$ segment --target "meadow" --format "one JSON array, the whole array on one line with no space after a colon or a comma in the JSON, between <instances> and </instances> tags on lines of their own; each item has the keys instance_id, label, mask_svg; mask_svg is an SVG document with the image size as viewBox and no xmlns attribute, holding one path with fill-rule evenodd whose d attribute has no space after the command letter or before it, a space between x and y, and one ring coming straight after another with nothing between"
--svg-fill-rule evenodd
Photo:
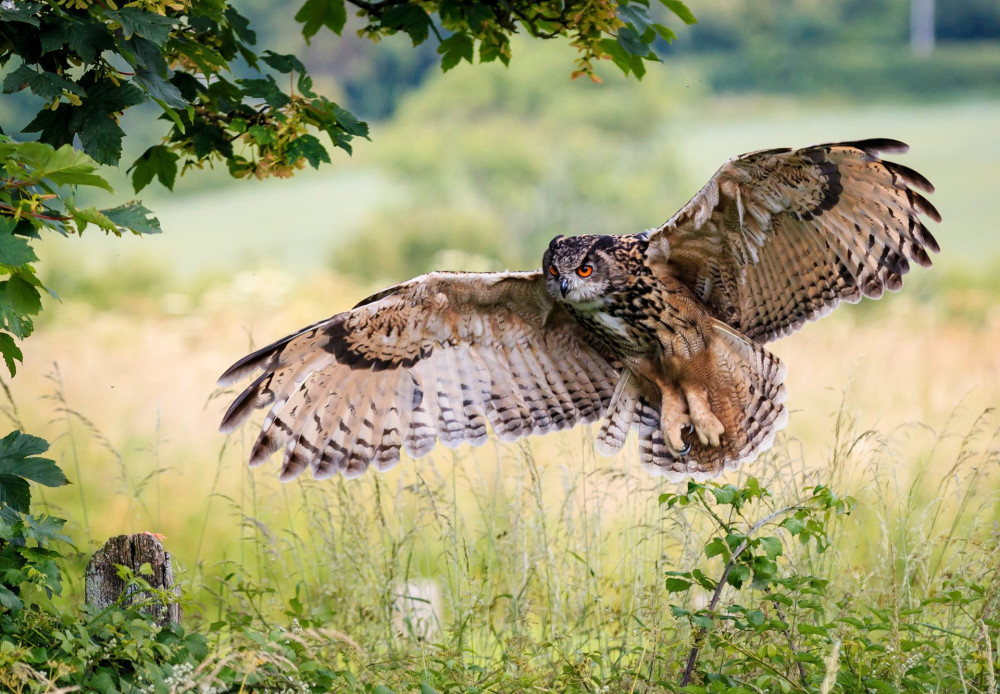
<instances>
[{"instance_id":1,"label":"meadow","mask_svg":"<svg viewBox=\"0 0 1000 694\"><path fill-rule=\"evenodd\" d=\"M422 90L384 130L381 154L361 152L332 175L185 192L160 204L163 239L76 239L41 245L49 283L64 298L48 306L4 409L10 424L46 436L73 485L40 492L45 510L65 517L81 561L68 565L66 602L80 600L85 557L111 535L148 530L164 534L185 591L188 625L208 630L216 664L233 655L242 623L285 630L338 672L337 691L678 691L693 644L700 644L697 679L683 691L997 691L1000 585L997 579L1000 403L1000 248L990 207L1000 171L1000 101L851 105L754 97L681 97L686 75L676 74L644 101L615 106L616 93L596 99L584 123L547 146L562 117L595 91L495 115L487 106L517 77L517 69L476 80L460 72ZM788 366L790 424L771 452L715 485L687 488L647 477L637 464L633 442L614 460L594 456L588 427L513 444L446 450L355 480L277 482L274 462L250 471L245 464L255 433L249 426L225 438L215 428L232 396L212 386L223 369L252 347L347 307L394 277L348 275L333 257L361 234L370 254L387 253L421 205L503 228L502 203L483 191L499 181L518 194L518 172L529 171L555 197L527 205L508 199L518 214L592 198L584 183L564 192L566 170L628 145L613 171L627 177L627 196L600 219L653 226L671 213L729 156L750 149L886 135L910 142L914 151L901 160L931 177L945 223L934 229L943 249L932 271L915 270L901 294L847 308L772 346ZM705 553L714 538L766 536L778 543L755 546L754 582L725 585L726 553ZM450 92L475 87L484 94L463 93L481 137L446 150ZM482 186L434 198L424 179L446 180L460 155L489 171ZM503 127L522 127L543 152L529 167L504 149ZM607 139L631 111L660 115L625 139ZM479 248L429 255L440 262L485 262ZM191 692L212 680L211 665L170 686ZM523 231L528 247L564 218L553 212L547 225ZM309 678L290 663L289 692ZM409 583L430 591L411 598Z\"/></svg>"}]
</instances>

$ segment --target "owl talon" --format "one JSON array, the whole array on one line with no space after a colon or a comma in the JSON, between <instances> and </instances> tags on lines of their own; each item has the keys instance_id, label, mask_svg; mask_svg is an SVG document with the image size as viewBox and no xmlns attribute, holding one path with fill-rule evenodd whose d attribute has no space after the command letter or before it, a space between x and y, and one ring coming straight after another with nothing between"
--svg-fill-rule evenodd
<instances>
[{"instance_id":1,"label":"owl talon","mask_svg":"<svg viewBox=\"0 0 1000 694\"><path fill-rule=\"evenodd\" d=\"M682 448L671 446L671 451L676 457L680 458L689 454L692 449L692 444L689 440ZM681 438L686 434L690 434L694 432L694 428L692 424L689 423L682 426L680 432Z\"/></svg>"},{"instance_id":2,"label":"owl talon","mask_svg":"<svg viewBox=\"0 0 1000 694\"><path fill-rule=\"evenodd\" d=\"M684 388L689 411L690 420L693 425L700 443L705 446L718 447L721 442L721 438L725 431L721 422L712 411L705 392L691 388Z\"/></svg>"},{"instance_id":3,"label":"owl talon","mask_svg":"<svg viewBox=\"0 0 1000 694\"><path fill-rule=\"evenodd\" d=\"M695 419L695 430L699 440L703 445L715 447L720 445L721 437L724 432L724 428L720 421L711 412L707 412L707 417Z\"/></svg>"},{"instance_id":4,"label":"owl talon","mask_svg":"<svg viewBox=\"0 0 1000 694\"><path fill-rule=\"evenodd\" d=\"M664 425L663 431L666 442L671 451L679 455L685 455L690 449L690 443L685 443L684 438L684 431L693 431L693 427L687 416L683 415Z\"/></svg>"}]
</instances>

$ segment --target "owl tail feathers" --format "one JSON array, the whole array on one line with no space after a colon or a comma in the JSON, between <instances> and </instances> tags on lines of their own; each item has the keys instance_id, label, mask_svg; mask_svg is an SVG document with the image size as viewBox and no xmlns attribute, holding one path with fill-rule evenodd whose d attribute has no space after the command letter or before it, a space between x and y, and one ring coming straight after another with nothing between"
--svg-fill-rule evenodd
<instances>
[{"instance_id":1,"label":"owl tail feathers","mask_svg":"<svg viewBox=\"0 0 1000 694\"><path fill-rule=\"evenodd\" d=\"M712 341L712 367L708 385L708 396L712 411L721 421L725 429L720 446L702 445L693 431L686 433L684 441L690 444L690 449L682 453L673 450L666 441L661 426L659 395L637 377L625 371L610 403L595 441L595 448L601 455L614 455L621 449L630 430L638 433L640 462L649 473L677 482L692 478L699 481L711 478L752 460L772 446L775 434L787 424L787 412L784 407L786 393L783 381L786 371L780 360L762 347L722 323L717 323L716 330L717 340Z\"/></svg>"}]
</instances>

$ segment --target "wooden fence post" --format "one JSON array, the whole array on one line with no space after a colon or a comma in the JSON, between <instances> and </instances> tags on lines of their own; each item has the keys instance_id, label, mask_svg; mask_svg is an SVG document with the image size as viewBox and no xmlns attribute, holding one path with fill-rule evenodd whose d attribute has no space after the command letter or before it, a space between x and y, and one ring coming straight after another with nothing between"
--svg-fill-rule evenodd
<instances>
[{"instance_id":1,"label":"wooden fence post","mask_svg":"<svg viewBox=\"0 0 1000 694\"><path fill-rule=\"evenodd\" d=\"M179 586L174 585L170 554L165 552L159 539L150 532L131 535L121 535L109 539L105 545L92 556L86 570L85 590L86 602L102 609L116 603L126 589L125 581L118 576L116 565L125 566L144 579L151 587L168 591L179 599L180 595ZM151 614L161 626L171 622L179 623L181 618L181 607L178 601L166 605L154 604L141 608ZM133 590L133 594L125 597L121 604L129 605L150 597L143 591ZM140 567L148 562L152 573L140 573Z\"/></svg>"}]
</instances>

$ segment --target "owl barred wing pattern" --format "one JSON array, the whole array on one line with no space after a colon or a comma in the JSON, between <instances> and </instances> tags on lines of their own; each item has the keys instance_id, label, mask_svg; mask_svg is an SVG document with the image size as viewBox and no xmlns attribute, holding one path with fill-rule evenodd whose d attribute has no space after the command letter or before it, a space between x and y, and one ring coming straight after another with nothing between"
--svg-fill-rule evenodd
<instances>
[{"instance_id":1,"label":"owl barred wing pattern","mask_svg":"<svg viewBox=\"0 0 1000 694\"><path fill-rule=\"evenodd\" d=\"M382 471L398 463L401 448L416 458L428 453L438 440L449 446L485 443L487 424L504 440L552 431L601 418L620 377L621 365L588 340L587 333L546 293L541 272L518 273L430 273L384 291L348 311L315 324L241 359L222 375L219 385L228 385L256 371L264 372L234 400L220 428L231 432L257 408L268 408L261 432L251 452L251 465L259 465L276 450L284 449L281 479L291 479L310 467L317 479L340 473L349 478L363 473L370 463Z\"/></svg>"},{"instance_id":2,"label":"owl barred wing pattern","mask_svg":"<svg viewBox=\"0 0 1000 694\"><path fill-rule=\"evenodd\" d=\"M842 300L855 303L863 296L879 298L885 289L899 290L911 260L928 267L931 263L927 251L938 252L939 246L920 218L922 214L940 223L941 217L932 204L912 188L933 192L933 187L922 175L904 166L879 159L878 151L905 152L909 147L895 140L877 139L815 146L797 150L766 150L743 155L727 162L692 200L665 224L649 233L648 261L655 275L681 279L709 308L716 317L756 341L764 343L795 331L805 322L827 314Z\"/></svg>"}]
</instances>

